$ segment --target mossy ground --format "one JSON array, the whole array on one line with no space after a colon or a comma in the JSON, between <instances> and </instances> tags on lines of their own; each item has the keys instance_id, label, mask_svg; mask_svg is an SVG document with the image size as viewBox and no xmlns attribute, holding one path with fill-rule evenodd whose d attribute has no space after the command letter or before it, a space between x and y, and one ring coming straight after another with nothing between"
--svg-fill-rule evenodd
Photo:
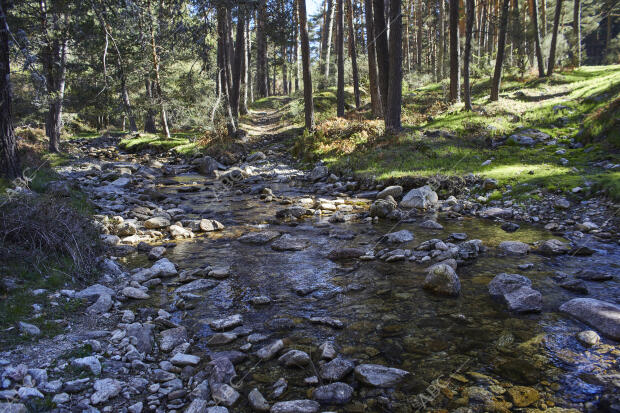
<instances>
[{"instance_id":1,"label":"mossy ground","mask_svg":"<svg viewBox=\"0 0 620 413\"><path fill-rule=\"evenodd\" d=\"M463 111L463 103L451 104L446 103L443 83L430 84L415 90L403 91L403 132L396 136L384 136L381 121L371 119L368 105L357 111L349 111L346 119L335 119L335 95L332 89L315 93L318 129L313 135L299 136L289 142L295 154L310 162L322 160L336 171L375 177L381 180L417 176L478 174L484 177L498 179L501 191L511 184L513 196L522 197L532 196L536 190L566 192L577 186L589 189L588 194L604 194L620 200L619 173L592 166L594 162L607 161L620 164L620 65L588 67L558 73L546 79L509 77L503 80L499 102L489 102L490 80L474 80L472 88L474 111ZM549 134L557 143L553 145L538 144L530 148L507 145L492 148L488 142L525 128L534 128ZM299 97L288 101L284 117L300 122L298 111ZM259 100L260 107L278 107L281 96ZM569 149L570 141L581 141L586 146L578 149ZM351 104L351 91L347 91L347 105ZM425 131L444 131L430 136ZM555 154L559 149L567 149L565 154ZM483 166L484 161L491 159L491 164ZM569 161L563 165L562 158Z\"/></svg>"}]
</instances>

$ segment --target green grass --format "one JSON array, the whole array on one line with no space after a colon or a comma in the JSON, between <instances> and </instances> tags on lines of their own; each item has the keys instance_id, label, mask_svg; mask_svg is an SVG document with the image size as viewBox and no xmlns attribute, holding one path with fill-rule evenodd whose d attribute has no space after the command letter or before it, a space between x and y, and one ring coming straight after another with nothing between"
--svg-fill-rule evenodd
<instances>
[{"instance_id":1,"label":"green grass","mask_svg":"<svg viewBox=\"0 0 620 413\"><path fill-rule=\"evenodd\" d=\"M147 149L151 149L160 152L165 152L173 149L178 153L184 155L189 155L201 151L202 148L198 145L198 132L190 132L172 133L170 140L155 134L142 133L134 137L129 137L122 139L119 145L121 149L131 152L135 152Z\"/></svg>"},{"instance_id":2,"label":"green grass","mask_svg":"<svg viewBox=\"0 0 620 413\"><path fill-rule=\"evenodd\" d=\"M620 65L595 67L586 67L556 74L549 78L524 81L509 76L503 80L499 102L489 102L490 83L488 79L473 81L473 101L475 112L465 112L462 104L450 105L444 101L441 83L434 83L404 94L403 101L403 121L405 132L395 137L353 134L344 137L334 128L324 136L315 135L315 142L302 142L312 153L311 161L322 159L331 167L342 172L376 177L382 180L418 176L479 174L484 177L497 179L502 193L508 184L512 186L511 196L526 198L538 189L556 193L567 192L577 186L590 186L590 195L600 190L614 199L620 199L618 172L611 172L592 166L593 162L604 160L619 164ZM538 144L530 149L507 144L491 150L487 142L516 132L523 128L535 128L547 133L557 140L557 145ZM326 91L327 96L319 105L321 112L331 115L335 102L331 100L330 91ZM585 142L586 148L568 149L571 138ZM450 133L435 137L421 133L430 130L442 130ZM560 148L567 149L564 155L554 154ZM489 166L481 166L486 159L493 159ZM567 165L561 164L561 157L569 160ZM565 106L560 110L553 110L558 105Z\"/></svg>"}]
</instances>

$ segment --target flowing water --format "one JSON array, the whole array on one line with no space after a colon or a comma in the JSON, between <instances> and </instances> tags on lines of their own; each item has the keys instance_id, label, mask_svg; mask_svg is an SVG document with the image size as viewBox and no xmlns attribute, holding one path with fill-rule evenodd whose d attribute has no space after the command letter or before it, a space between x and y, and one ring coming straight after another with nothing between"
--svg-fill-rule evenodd
<instances>
[{"instance_id":1,"label":"flowing water","mask_svg":"<svg viewBox=\"0 0 620 413\"><path fill-rule=\"evenodd\" d=\"M258 196L228 192L215 201L210 191L178 193L179 187L205 181L200 175L182 175L175 178L179 184L165 187L164 192L179 201L179 207L217 219L227 226L224 231L177 243L166 255L183 270L214 265L229 265L232 274L214 288L183 297L191 309L179 310L173 304L177 298L172 285L162 286L152 295L156 305L171 312L174 320L188 327L204 354L238 348L247 341L241 337L228 345L214 346L208 342L213 333L207 321L238 313L243 316L243 326L270 337L264 342L253 345L252 352L276 338L289 338L291 347L309 352L316 364L320 354L317 346L326 341L334 342L340 354L360 362L383 364L409 371L413 375L392 397L403 402L391 411L413 411L415 407L405 407L414 396L425 391L433 380L458 372L449 390L433 401L438 406L457 407L460 389L486 382L488 375L499 381L532 386L545 390L545 399L563 407L594 400L603 388L591 377L596 374L617 374L620 347L611 341L599 351L588 351L575 338L575 333L587 328L557 312L558 306L577 295L558 287L551 278L557 270L572 273L583 268L595 268L618 275L620 251L616 245L586 241L596 252L593 256L547 258L533 254L523 257L501 256L495 247L504 239L531 242L557 237L542 229L524 225L516 233L508 234L495 222L474 218L450 220L438 215L443 230L420 229L415 222L397 224L384 220L377 224L359 222L331 224L324 215L289 223L274 221L276 211L286 206L261 201ZM481 239L488 250L472 263L457 269L463 289L458 298L436 297L422 289L426 266L406 261L391 263L380 261L331 261L325 257L330 250L345 246L372 249L384 233L408 228L415 236L415 240L399 247L412 248L430 238L446 239L453 232L467 233L469 239ZM315 375L319 364L302 369L280 367L276 360L257 364L254 357L236 366L238 375L243 378L242 394L257 386L266 396L277 378L284 377L290 383L285 400L308 397L304 378ZM534 288L542 293L544 306L541 314L511 315L502 304L492 300L487 291L488 282L500 272L519 273L531 278ZM274 252L269 245L246 245L235 240L244 232L271 229L309 240L309 247L301 251ZM619 282L617 275L614 280L601 283L587 282L591 297L618 303ZM278 196L295 197L309 196L304 190L288 184L265 182ZM344 321L342 330L311 323L308 317L328 316ZM260 295L270 296L272 304L254 307L249 299ZM290 318L295 324L294 329L279 329L272 320ZM376 405L367 404L360 410L338 411L386 411ZM528 262L534 264L532 269L522 272L516 266ZM243 401L234 411L250 412L247 402ZM355 400L380 394L363 390ZM148 265L138 259L128 258L130 265ZM301 288L312 292L302 296L295 291Z\"/></svg>"}]
</instances>

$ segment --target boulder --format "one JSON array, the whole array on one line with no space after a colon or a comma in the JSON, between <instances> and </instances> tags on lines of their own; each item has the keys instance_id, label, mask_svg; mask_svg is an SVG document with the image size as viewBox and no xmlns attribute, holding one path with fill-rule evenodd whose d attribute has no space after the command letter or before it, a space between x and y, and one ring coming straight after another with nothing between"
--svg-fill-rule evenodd
<instances>
[{"instance_id":1,"label":"boulder","mask_svg":"<svg viewBox=\"0 0 620 413\"><path fill-rule=\"evenodd\" d=\"M436 193L427 185L414 189L408 192L402 199L400 203L400 207L405 208L410 208L425 209L430 208L434 206L438 203L438 197Z\"/></svg>"},{"instance_id":2,"label":"boulder","mask_svg":"<svg viewBox=\"0 0 620 413\"><path fill-rule=\"evenodd\" d=\"M172 328L161 332L160 347L161 350L167 352L171 350L180 344L187 342L188 338L186 328L181 326L181 327Z\"/></svg>"},{"instance_id":3,"label":"boulder","mask_svg":"<svg viewBox=\"0 0 620 413\"><path fill-rule=\"evenodd\" d=\"M570 252L571 248L569 244L563 242L556 239L551 239L545 241L541 244L537 250L540 254L548 256L561 255Z\"/></svg>"},{"instance_id":4,"label":"boulder","mask_svg":"<svg viewBox=\"0 0 620 413\"><path fill-rule=\"evenodd\" d=\"M388 196L391 196L392 198L396 198L402 195L403 191L403 187L399 185L395 185L393 186L389 186L380 191L376 196L377 199L384 199Z\"/></svg>"},{"instance_id":5,"label":"boulder","mask_svg":"<svg viewBox=\"0 0 620 413\"><path fill-rule=\"evenodd\" d=\"M333 405L343 405L347 403L352 399L353 391L354 391L352 387L345 383L339 382L329 384L317 387L312 396L315 400L322 404Z\"/></svg>"},{"instance_id":6,"label":"boulder","mask_svg":"<svg viewBox=\"0 0 620 413\"><path fill-rule=\"evenodd\" d=\"M620 305L615 304L591 298L575 298L565 303L560 307L560 311L568 314L580 321L593 327L605 335L616 340L620 340Z\"/></svg>"},{"instance_id":7,"label":"boulder","mask_svg":"<svg viewBox=\"0 0 620 413\"><path fill-rule=\"evenodd\" d=\"M322 165L318 165L310 172L309 176L308 176L311 181L315 182L322 179L327 177L329 174L328 168L327 167Z\"/></svg>"},{"instance_id":8,"label":"boulder","mask_svg":"<svg viewBox=\"0 0 620 413\"><path fill-rule=\"evenodd\" d=\"M106 402L110 399L116 397L120 393L122 389L123 383L117 380L109 378L104 378L106 379L97 380L94 384L95 393L91 397L91 403L95 405Z\"/></svg>"},{"instance_id":9,"label":"boulder","mask_svg":"<svg viewBox=\"0 0 620 413\"><path fill-rule=\"evenodd\" d=\"M372 203L369 210L370 216L374 217L385 218L396 209L397 205L393 200L394 199L388 196L388 199L378 199Z\"/></svg>"},{"instance_id":10,"label":"boulder","mask_svg":"<svg viewBox=\"0 0 620 413\"><path fill-rule=\"evenodd\" d=\"M499 244L499 249L503 251L508 254L515 255L523 255L527 254L530 250L530 246L528 244L518 241L504 241Z\"/></svg>"},{"instance_id":11,"label":"boulder","mask_svg":"<svg viewBox=\"0 0 620 413\"><path fill-rule=\"evenodd\" d=\"M238 238L238 241L244 243L256 245L264 244L280 236L280 232L267 230L268 231L252 232L248 233Z\"/></svg>"},{"instance_id":12,"label":"boulder","mask_svg":"<svg viewBox=\"0 0 620 413\"><path fill-rule=\"evenodd\" d=\"M488 290L492 297L497 298L501 298L506 304L510 310L518 313L535 312L539 312L542 308L542 295L537 291L531 288L531 279L518 274L513 274L501 273L494 278L488 285Z\"/></svg>"},{"instance_id":13,"label":"boulder","mask_svg":"<svg viewBox=\"0 0 620 413\"><path fill-rule=\"evenodd\" d=\"M410 231L406 230L402 230L390 233L389 233L384 236L384 240L388 243L395 244L399 243L403 243L413 241L414 235Z\"/></svg>"},{"instance_id":14,"label":"boulder","mask_svg":"<svg viewBox=\"0 0 620 413\"><path fill-rule=\"evenodd\" d=\"M268 412L270 409L270 405L264 397L257 388L253 388L248 395L248 400L250 405L254 411L263 412Z\"/></svg>"},{"instance_id":15,"label":"boulder","mask_svg":"<svg viewBox=\"0 0 620 413\"><path fill-rule=\"evenodd\" d=\"M270 413L315 413L319 411L320 405L318 402L311 400L293 400L291 401L287 401L275 403L271 408Z\"/></svg>"},{"instance_id":16,"label":"boulder","mask_svg":"<svg viewBox=\"0 0 620 413\"><path fill-rule=\"evenodd\" d=\"M458 296L461 288L460 279L452 267L446 264L439 263L429 268L428 272L423 285L424 289L428 290L435 294L450 296Z\"/></svg>"},{"instance_id":17,"label":"boulder","mask_svg":"<svg viewBox=\"0 0 620 413\"><path fill-rule=\"evenodd\" d=\"M145 228L150 229L161 229L166 228L170 226L170 221L166 217L162 217L161 216L157 217L154 217L147 220L144 223Z\"/></svg>"},{"instance_id":18,"label":"boulder","mask_svg":"<svg viewBox=\"0 0 620 413\"><path fill-rule=\"evenodd\" d=\"M319 374L324 380L333 381L337 381L341 380L349 374L354 368L354 364L352 361L339 357L338 357L321 366Z\"/></svg>"}]
</instances>

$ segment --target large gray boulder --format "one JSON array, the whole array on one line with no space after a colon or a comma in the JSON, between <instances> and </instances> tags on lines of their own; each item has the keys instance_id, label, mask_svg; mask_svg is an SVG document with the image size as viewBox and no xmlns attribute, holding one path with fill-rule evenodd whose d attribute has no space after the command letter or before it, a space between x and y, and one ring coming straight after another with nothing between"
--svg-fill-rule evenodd
<instances>
[{"instance_id":1,"label":"large gray boulder","mask_svg":"<svg viewBox=\"0 0 620 413\"><path fill-rule=\"evenodd\" d=\"M531 279L518 274L513 274L501 273L494 278L488 285L488 290L492 297L502 299L511 311L519 313L540 312L542 308L542 296L540 292L531 288Z\"/></svg>"},{"instance_id":2,"label":"large gray boulder","mask_svg":"<svg viewBox=\"0 0 620 413\"><path fill-rule=\"evenodd\" d=\"M425 209L430 208L434 206L438 203L438 197L437 193L432 190L428 184L419 188L414 189L408 192L403 198L400 203L401 208L410 208Z\"/></svg>"},{"instance_id":3,"label":"large gray boulder","mask_svg":"<svg viewBox=\"0 0 620 413\"><path fill-rule=\"evenodd\" d=\"M565 303L560 307L560 311L564 312L585 323L595 328L605 335L616 340L620 340L620 306L612 303L590 298L576 298Z\"/></svg>"},{"instance_id":4,"label":"large gray boulder","mask_svg":"<svg viewBox=\"0 0 620 413\"><path fill-rule=\"evenodd\" d=\"M395 201L389 195L386 199L378 199L371 204L369 212L372 217L385 218L396 209L397 205Z\"/></svg>"}]
</instances>

